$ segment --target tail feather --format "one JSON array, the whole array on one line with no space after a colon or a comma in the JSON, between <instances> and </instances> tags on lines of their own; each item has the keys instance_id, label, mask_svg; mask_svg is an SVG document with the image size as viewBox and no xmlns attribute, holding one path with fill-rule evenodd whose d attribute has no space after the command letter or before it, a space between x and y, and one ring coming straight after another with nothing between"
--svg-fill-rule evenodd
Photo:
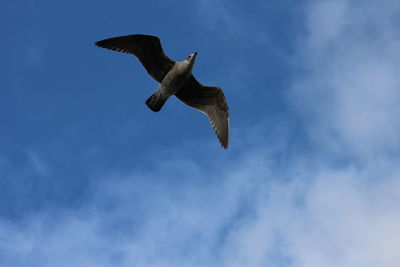
<instances>
[{"instance_id":1,"label":"tail feather","mask_svg":"<svg viewBox=\"0 0 400 267\"><path fill-rule=\"evenodd\" d=\"M157 92L156 92L147 99L145 103L152 111L156 112L160 111L163 106L169 97L164 97L164 96Z\"/></svg>"}]
</instances>

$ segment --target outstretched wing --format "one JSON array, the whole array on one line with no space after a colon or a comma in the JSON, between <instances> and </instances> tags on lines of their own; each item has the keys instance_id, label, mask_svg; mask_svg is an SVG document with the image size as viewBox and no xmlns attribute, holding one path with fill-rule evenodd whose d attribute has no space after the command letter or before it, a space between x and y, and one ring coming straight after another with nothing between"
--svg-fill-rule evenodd
<instances>
[{"instance_id":1,"label":"outstretched wing","mask_svg":"<svg viewBox=\"0 0 400 267\"><path fill-rule=\"evenodd\" d=\"M136 34L134 35L130 35L118 37L111 38L99 41L95 43L98 46L103 48L110 49L115 51L127 53L135 55L140 61L145 68L149 75L151 75L154 79L160 83L168 72L171 70L175 63L176 62L166 56L162 48L159 38L155 36L147 35Z\"/></svg>"},{"instance_id":2,"label":"outstretched wing","mask_svg":"<svg viewBox=\"0 0 400 267\"><path fill-rule=\"evenodd\" d=\"M183 86L176 95L184 103L206 114L207 115L214 130L222 146L227 150L229 139L229 117L228 106L225 97L221 88L217 87L204 86L201 84L191 75Z\"/></svg>"}]
</instances>

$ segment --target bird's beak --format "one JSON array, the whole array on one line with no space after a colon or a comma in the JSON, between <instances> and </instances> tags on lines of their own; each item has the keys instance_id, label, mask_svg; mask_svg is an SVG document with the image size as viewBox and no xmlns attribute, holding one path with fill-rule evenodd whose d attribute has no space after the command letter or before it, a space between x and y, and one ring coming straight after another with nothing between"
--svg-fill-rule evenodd
<instances>
[{"instance_id":1,"label":"bird's beak","mask_svg":"<svg viewBox=\"0 0 400 267\"><path fill-rule=\"evenodd\" d=\"M196 52L192 55L197 56L198 52Z\"/></svg>"}]
</instances>

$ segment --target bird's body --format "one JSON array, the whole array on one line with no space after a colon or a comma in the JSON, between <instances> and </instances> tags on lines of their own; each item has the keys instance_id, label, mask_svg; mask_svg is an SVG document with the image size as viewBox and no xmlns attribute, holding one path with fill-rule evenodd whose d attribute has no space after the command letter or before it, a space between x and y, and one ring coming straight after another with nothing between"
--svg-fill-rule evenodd
<instances>
[{"instance_id":1,"label":"bird's body","mask_svg":"<svg viewBox=\"0 0 400 267\"><path fill-rule=\"evenodd\" d=\"M197 53L190 54L184 61L176 62L166 56L163 51L159 39L155 36L137 34L111 38L96 42L97 46L121 52L133 54L138 58L150 76L160 83L160 87L146 101L146 105L152 110L156 112L160 110L169 97L173 95L189 106L199 110L207 115L215 131L222 146L227 149L229 138L229 122L228 107L222 90L218 87L203 86L196 80L192 74L192 69L196 59Z\"/></svg>"},{"instance_id":2,"label":"bird's body","mask_svg":"<svg viewBox=\"0 0 400 267\"><path fill-rule=\"evenodd\" d=\"M189 77L190 77L197 53L195 53L188 56L184 61L180 62L176 62L171 69L165 76L161 81L160 86L157 90L146 102L146 103L151 110L158 112L162 107L169 97L176 94L183 86Z\"/></svg>"},{"instance_id":3,"label":"bird's body","mask_svg":"<svg viewBox=\"0 0 400 267\"><path fill-rule=\"evenodd\" d=\"M165 87L166 92L171 94L172 95L173 95L179 91L182 87L191 74L197 53L193 53L195 54L192 54L182 62L176 62L173 67L167 74L162 81L161 84L162 87Z\"/></svg>"}]
</instances>

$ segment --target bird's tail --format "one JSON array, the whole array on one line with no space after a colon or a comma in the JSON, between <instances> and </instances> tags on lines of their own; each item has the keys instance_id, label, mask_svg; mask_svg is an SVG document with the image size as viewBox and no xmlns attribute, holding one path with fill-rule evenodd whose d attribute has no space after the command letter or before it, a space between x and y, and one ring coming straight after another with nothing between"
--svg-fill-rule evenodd
<instances>
[{"instance_id":1,"label":"bird's tail","mask_svg":"<svg viewBox=\"0 0 400 267\"><path fill-rule=\"evenodd\" d=\"M147 99L145 103L152 111L156 112L160 111L163 106L167 100L168 99L168 95L167 97L162 94L158 91L157 91Z\"/></svg>"}]
</instances>

